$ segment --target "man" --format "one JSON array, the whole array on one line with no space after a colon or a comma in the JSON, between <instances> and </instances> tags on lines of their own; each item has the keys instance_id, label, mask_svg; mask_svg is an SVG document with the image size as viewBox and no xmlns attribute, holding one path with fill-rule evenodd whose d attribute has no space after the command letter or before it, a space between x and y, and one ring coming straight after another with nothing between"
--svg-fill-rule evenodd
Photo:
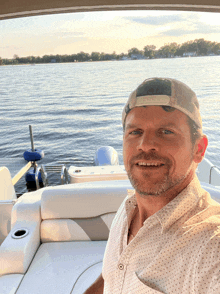
<instances>
[{"instance_id":1,"label":"man","mask_svg":"<svg viewBox=\"0 0 220 294\"><path fill-rule=\"evenodd\" d=\"M197 166L203 159L208 143L207 137L202 133L202 122L199 110L199 104L195 94L188 86L174 79L153 78L144 81L130 96L123 112L122 120L124 129L123 146L124 164L135 193L127 197L120 207L112 224L104 258L102 275L98 279L85 293L126 294L164 293L175 294L183 293L192 294L215 294L220 293L220 205L211 199L209 194L202 189L195 173Z\"/></svg>"}]
</instances>

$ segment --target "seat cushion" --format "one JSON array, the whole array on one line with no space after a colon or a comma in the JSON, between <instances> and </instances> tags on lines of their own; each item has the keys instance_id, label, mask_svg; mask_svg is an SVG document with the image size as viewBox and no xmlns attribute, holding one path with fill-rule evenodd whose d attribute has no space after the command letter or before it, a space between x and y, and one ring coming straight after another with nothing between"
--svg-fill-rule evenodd
<instances>
[{"instance_id":1,"label":"seat cushion","mask_svg":"<svg viewBox=\"0 0 220 294\"><path fill-rule=\"evenodd\" d=\"M57 187L45 189L42 194L41 205L41 215L43 220L50 219L67 219L95 217L108 213L116 212L127 194L127 189L131 188L130 182L125 180L123 181L116 181L96 182L73 184Z\"/></svg>"},{"instance_id":2,"label":"seat cushion","mask_svg":"<svg viewBox=\"0 0 220 294\"><path fill-rule=\"evenodd\" d=\"M60 241L58 242L67 241L87 241L91 240L94 241L103 240L107 240L109 235L110 227L116 213L110 213L98 217L81 219L61 219L43 220L41 224L41 242L49 242Z\"/></svg>"},{"instance_id":3,"label":"seat cushion","mask_svg":"<svg viewBox=\"0 0 220 294\"><path fill-rule=\"evenodd\" d=\"M0 277L0 286L1 294L15 294L19 285L21 282L24 275L20 274L8 274L10 275L5 275Z\"/></svg>"},{"instance_id":4,"label":"seat cushion","mask_svg":"<svg viewBox=\"0 0 220 294\"><path fill-rule=\"evenodd\" d=\"M65 294L72 293L75 287L81 288L83 286L78 283L82 280L84 284L84 289L90 286L101 273L101 265L106 245L106 241L86 241L84 242L61 242L45 243L40 246L29 268L22 281L16 294L22 294L26 293L37 294L46 294L50 293L57 294ZM95 275L89 279L79 279L91 268L95 268Z\"/></svg>"}]
</instances>

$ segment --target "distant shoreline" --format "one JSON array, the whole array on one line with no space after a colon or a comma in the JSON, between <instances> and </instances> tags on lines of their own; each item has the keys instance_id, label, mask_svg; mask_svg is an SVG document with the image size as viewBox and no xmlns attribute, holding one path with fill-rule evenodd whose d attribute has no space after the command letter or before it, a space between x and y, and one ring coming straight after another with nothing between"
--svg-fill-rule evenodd
<instances>
[{"instance_id":1,"label":"distant shoreline","mask_svg":"<svg viewBox=\"0 0 220 294\"><path fill-rule=\"evenodd\" d=\"M62 55L57 54L55 55L45 55L41 57L37 56L20 57L15 54L13 58L14 59L0 58L0 65L33 64L58 63L85 62L104 61L127 60L153 59L170 58L192 57L209 56L216 56L220 55L220 43L215 42L207 41L203 39L196 39L194 40L188 41L182 44L178 44L174 42L169 44L166 44L158 49L157 50L155 45L148 45L143 48L143 50L139 50L138 48L134 47L128 50L128 53L115 54L117 53L113 52L112 54L101 52L93 52L90 54L82 51L76 54L66 55L68 54Z\"/></svg>"},{"instance_id":2,"label":"distant shoreline","mask_svg":"<svg viewBox=\"0 0 220 294\"><path fill-rule=\"evenodd\" d=\"M149 58L132 59L130 58L126 59L122 59L114 60L116 59L108 60L101 60L95 61L91 60L85 61L78 61L70 62L72 61L66 62L48 62L30 63L14 63L4 64L0 64L0 66L19 66L28 65L33 66L37 65L50 64L61 64L76 63L74 64L83 63L91 63L98 62L96 63L105 62L111 62L120 61L118 62L127 61L143 60L147 60L166 59L179 59L179 58L183 59L205 57L215 57L220 56L220 55L200 55L198 56L189 56L181 57L183 56L167 57L161 57L153 58L149 59Z\"/></svg>"}]
</instances>

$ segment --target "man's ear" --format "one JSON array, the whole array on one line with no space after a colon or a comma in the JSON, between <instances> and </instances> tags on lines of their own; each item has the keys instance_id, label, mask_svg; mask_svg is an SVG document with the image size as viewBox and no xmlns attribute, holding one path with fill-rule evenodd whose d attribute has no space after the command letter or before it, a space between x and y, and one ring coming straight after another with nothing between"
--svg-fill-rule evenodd
<instances>
[{"instance_id":1,"label":"man's ear","mask_svg":"<svg viewBox=\"0 0 220 294\"><path fill-rule=\"evenodd\" d=\"M202 135L200 139L198 139L195 145L195 151L194 160L196 163L200 163L204 157L206 149L208 145L208 139L206 135Z\"/></svg>"}]
</instances>

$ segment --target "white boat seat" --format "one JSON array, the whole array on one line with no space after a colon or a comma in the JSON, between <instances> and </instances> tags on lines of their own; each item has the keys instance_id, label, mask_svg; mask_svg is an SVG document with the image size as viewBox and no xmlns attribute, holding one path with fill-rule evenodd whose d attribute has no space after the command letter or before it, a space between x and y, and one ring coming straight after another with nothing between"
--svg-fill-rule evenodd
<instances>
[{"instance_id":1,"label":"white boat seat","mask_svg":"<svg viewBox=\"0 0 220 294\"><path fill-rule=\"evenodd\" d=\"M11 215L12 209L16 201L17 200L11 199L13 200L1 200L0 203L0 246L4 240L7 236L11 229Z\"/></svg>"},{"instance_id":2,"label":"white boat seat","mask_svg":"<svg viewBox=\"0 0 220 294\"><path fill-rule=\"evenodd\" d=\"M18 289L19 285L21 282L24 276L25 275L19 274L11 274L9 275L5 275L0 277L0 284L1 294L15 294L17 289Z\"/></svg>"},{"instance_id":3,"label":"white boat seat","mask_svg":"<svg viewBox=\"0 0 220 294\"><path fill-rule=\"evenodd\" d=\"M82 294L89 285L98 277L101 272L103 256L106 244L106 240L113 217L119 206L127 194L127 189L131 189L130 181L126 181L99 182L95 182L75 184L57 187L44 188L32 193L28 193L18 200L13 209L12 216L12 229L0 248L0 289L6 289L0 293L7 294L19 294L23 293L40 294L49 294L47 293L60 294ZM220 197L220 189L214 188L207 184L201 185L212 194L215 200L219 201ZM12 238L12 233L20 229L28 230L29 232L25 237L18 239Z\"/></svg>"},{"instance_id":4,"label":"white boat seat","mask_svg":"<svg viewBox=\"0 0 220 294\"><path fill-rule=\"evenodd\" d=\"M0 246L0 275L13 274L24 274L27 270L40 244L40 222L41 224L40 207L41 191L39 190L35 192L28 193L23 197L18 199L12 210L11 223L11 231ZM29 233L24 237L14 238L14 233L21 231L21 230L25 230Z\"/></svg>"},{"instance_id":5,"label":"white boat seat","mask_svg":"<svg viewBox=\"0 0 220 294\"><path fill-rule=\"evenodd\" d=\"M106 241L89 241L83 242L59 242L43 243L38 250L27 272L24 276L22 282L17 291L16 294L22 294L26 293L35 294L50 294L48 293L57 294L82 294L96 279L100 274L102 270L102 261L106 245Z\"/></svg>"},{"instance_id":6,"label":"white boat seat","mask_svg":"<svg viewBox=\"0 0 220 294\"><path fill-rule=\"evenodd\" d=\"M120 187L119 183L116 185L108 185L107 187L99 183L98 185L94 184L90 185L78 185L74 184L74 186L70 185L66 188L47 189L42 193L41 206L41 215L42 219L41 228L41 242L64 241L72 241L107 240L111 224L117 210L127 193L126 187Z\"/></svg>"},{"instance_id":7,"label":"white boat seat","mask_svg":"<svg viewBox=\"0 0 220 294\"><path fill-rule=\"evenodd\" d=\"M53 187L45 189L42 193L41 204L41 214L42 220L49 219L78 218L85 218L96 217L103 214L115 212L127 194L127 189L132 189L129 181L126 180L122 181L114 181L94 182L71 184L65 186L61 186Z\"/></svg>"},{"instance_id":8,"label":"white boat seat","mask_svg":"<svg viewBox=\"0 0 220 294\"><path fill-rule=\"evenodd\" d=\"M0 167L0 200L8 200L17 199L17 198L14 187L12 183L11 175L9 171L6 167Z\"/></svg>"},{"instance_id":9,"label":"white boat seat","mask_svg":"<svg viewBox=\"0 0 220 294\"><path fill-rule=\"evenodd\" d=\"M16 202L17 198L9 170L5 167L0 167L0 246L8 234L10 230L11 226L11 214L12 208Z\"/></svg>"},{"instance_id":10,"label":"white boat seat","mask_svg":"<svg viewBox=\"0 0 220 294\"><path fill-rule=\"evenodd\" d=\"M109 234L110 226L115 215L115 213L111 213L103 215L97 217L84 219L62 219L46 220L42 221L41 226L41 242L51 242L60 241L58 242L67 241L88 241L107 240Z\"/></svg>"},{"instance_id":11,"label":"white boat seat","mask_svg":"<svg viewBox=\"0 0 220 294\"><path fill-rule=\"evenodd\" d=\"M45 276L50 276L57 267L57 261L59 259L64 268L71 268L74 264L68 265L69 259L76 259L78 247L82 249L82 256L77 257L77 262L79 270L77 273L79 278L84 270L88 273L90 267L98 267L97 276L100 274L101 267L96 264L102 262L106 242L111 224L116 211L127 194L127 189L131 189L130 182L126 181L102 182L96 182L73 184L57 187L50 187L44 188L32 193L28 193L19 198L12 211L12 229L0 248L0 282L0 288L9 274L12 277L15 274L25 275L16 293L30 293L26 288L29 282L34 283L40 276L42 281ZM13 233L19 230L28 230L28 234L25 237L17 239L12 238ZM65 283L73 288L74 282L74 278L70 283L67 273L68 269L63 271L67 274L59 281ZM44 286L41 282L41 291L37 292L37 286L31 293L48 293L46 280ZM45 269L41 269L42 261L48 258L48 264ZM91 249L95 245L93 263L90 265L90 257L93 256ZM51 257L55 249L53 248L57 248L57 257ZM37 276L32 269L38 267ZM71 293L69 292L52 292L50 293ZM17 275L14 282L16 285ZM99 256L98 261L95 256ZM50 279L54 281L54 276ZM37 258L41 255L41 259ZM85 259L81 258L85 255Z\"/></svg>"}]
</instances>

